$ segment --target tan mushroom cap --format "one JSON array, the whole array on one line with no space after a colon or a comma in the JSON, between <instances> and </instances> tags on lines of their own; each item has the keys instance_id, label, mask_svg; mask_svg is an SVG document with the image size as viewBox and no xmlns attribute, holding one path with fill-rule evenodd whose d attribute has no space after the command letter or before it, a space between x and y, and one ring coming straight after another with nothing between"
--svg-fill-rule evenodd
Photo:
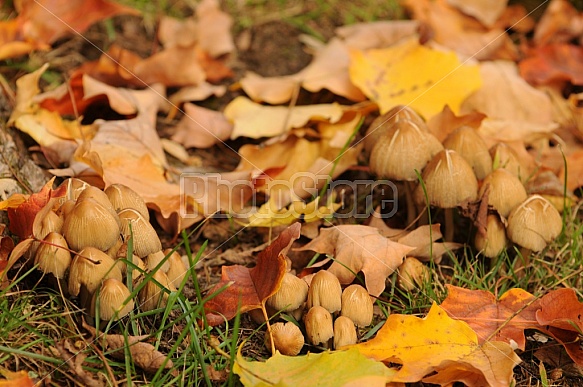
<instances>
[{"instance_id":1,"label":"tan mushroom cap","mask_svg":"<svg viewBox=\"0 0 583 387\"><path fill-rule=\"evenodd\" d=\"M271 326L275 349L279 351L282 354L288 356L295 356L300 352L304 345L304 337L299 327L291 322L282 323L281 321L272 325ZM271 338L268 331L266 332L265 341L266 348L271 348Z\"/></svg>"},{"instance_id":2,"label":"tan mushroom cap","mask_svg":"<svg viewBox=\"0 0 583 387\"><path fill-rule=\"evenodd\" d=\"M61 233L62 231L62 227L64 222L62 218L53 211L51 209L40 222L40 226L38 230L34 230L34 234L37 238L41 239L45 238L48 234L52 232Z\"/></svg>"},{"instance_id":3,"label":"tan mushroom cap","mask_svg":"<svg viewBox=\"0 0 583 387\"><path fill-rule=\"evenodd\" d=\"M490 173L483 181L479 191L480 198L489 184L490 190L488 196L488 204L493 206L498 212L502 216L506 218L514 208L524 201L527 197L527 193L524 186L519 179L507 170L503 168L498 168Z\"/></svg>"},{"instance_id":4,"label":"tan mushroom cap","mask_svg":"<svg viewBox=\"0 0 583 387\"><path fill-rule=\"evenodd\" d=\"M144 262L146 267L149 271L155 271L158 266L159 266L158 270L163 271L161 272L167 273L170 267L169 260L168 262L169 256L168 259L162 250L149 254L144 258Z\"/></svg>"},{"instance_id":5,"label":"tan mushroom cap","mask_svg":"<svg viewBox=\"0 0 583 387\"><path fill-rule=\"evenodd\" d=\"M322 343L326 348L329 340L334 336L333 327L333 322L332 315L324 308L320 306L313 306L308 311L304 318L306 332L309 342L315 345Z\"/></svg>"},{"instance_id":6,"label":"tan mushroom cap","mask_svg":"<svg viewBox=\"0 0 583 387\"><path fill-rule=\"evenodd\" d=\"M162 246L159 238L156 232L150 223L135 209L124 209L118 213L121 223L121 232L125 240L128 241L133 231L134 242L133 244L134 250L133 252L141 258L146 257L148 254L155 253L162 250ZM131 225L131 232L130 229L130 223Z\"/></svg>"},{"instance_id":7,"label":"tan mushroom cap","mask_svg":"<svg viewBox=\"0 0 583 387\"><path fill-rule=\"evenodd\" d=\"M380 177L402 181L413 181L417 180L417 176L416 171L420 171L424 168L434 155L443 149L442 144L431 133L421 130L415 123L406 120L395 123L395 130L390 131L378 139L372 150L370 158L370 165L371 171Z\"/></svg>"},{"instance_id":8,"label":"tan mushroom cap","mask_svg":"<svg viewBox=\"0 0 583 387\"><path fill-rule=\"evenodd\" d=\"M401 265L399 266L398 271L397 285L402 289L406 291L411 291L421 286L430 280L430 275L429 268L416 258L414 257L406 257Z\"/></svg>"},{"instance_id":9,"label":"tan mushroom cap","mask_svg":"<svg viewBox=\"0 0 583 387\"><path fill-rule=\"evenodd\" d=\"M346 287L342 294L342 300L341 315L350 318L356 326L363 327L370 325L373 317L373 304L370 296L365 288L357 284Z\"/></svg>"},{"instance_id":10,"label":"tan mushroom cap","mask_svg":"<svg viewBox=\"0 0 583 387\"><path fill-rule=\"evenodd\" d=\"M93 247L86 247L77 254L71 263L69 275L68 284L69 293L75 296L79 295L82 284L86 289L91 295L100 287L102 279L113 278L122 281L122 276L121 271L112 258L102 251Z\"/></svg>"},{"instance_id":11,"label":"tan mushroom cap","mask_svg":"<svg viewBox=\"0 0 583 387\"><path fill-rule=\"evenodd\" d=\"M531 195L511 212L508 218L507 234L509 239L518 245L536 252L540 251L559 235L562 229L562 219L557 209L547 200L539 195Z\"/></svg>"},{"instance_id":12,"label":"tan mushroom cap","mask_svg":"<svg viewBox=\"0 0 583 387\"><path fill-rule=\"evenodd\" d=\"M321 270L313 276L309 287L307 301L307 307L320 306L324 307L328 312L333 313L341 309L342 288L338 279L334 274L326 270Z\"/></svg>"},{"instance_id":13,"label":"tan mushroom cap","mask_svg":"<svg viewBox=\"0 0 583 387\"><path fill-rule=\"evenodd\" d=\"M170 281L176 289L178 289L188 272L188 268L184 263L180 255L176 250L172 252L171 248L164 251L166 255L170 254L168 261L168 270L166 273Z\"/></svg>"},{"instance_id":14,"label":"tan mushroom cap","mask_svg":"<svg viewBox=\"0 0 583 387\"><path fill-rule=\"evenodd\" d=\"M132 208L138 211L145 219L149 221L149 214L148 209L144 200L140 195L130 188L122 184L112 184L106 188L104 192L116 211L120 211L127 208Z\"/></svg>"},{"instance_id":15,"label":"tan mushroom cap","mask_svg":"<svg viewBox=\"0 0 583 387\"><path fill-rule=\"evenodd\" d=\"M284 274L280 288L270 297L266 301L267 305L278 311L289 312L296 310L306 301L308 293L308 286L305 281L288 272Z\"/></svg>"},{"instance_id":16,"label":"tan mushroom cap","mask_svg":"<svg viewBox=\"0 0 583 387\"><path fill-rule=\"evenodd\" d=\"M397 105L384 114L376 118L371 124L367 130L364 140L364 148L366 153L370 154L378 140L390 131L394 129L394 124L401 121L411 121L424 131L428 131L425 123L421 117L410 107L403 105Z\"/></svg>"},{"instance_id":17,"label":"tan mushroom cap","mask_svg":"<svg viewBox=\"0 0 583 387\"><path fill-rule=\"evenodd\" d=\"M71 249L79 251L87 247L94 247L100 250L105 251L117 243L120 232L118 221L106 208L93 199L89 198L84 200L77 202L66 218L62 228L62 233Z\"/></svg>"},{"instance_id":18,"label":"tan mushroom cap","mask_svg":"<svg viewBox=\"0 0 583 387\"><path fill-rule=\"evenodd\" d=\"M36 252L35 257L35 264L37 264L39 269L45 274L50 273L54 275L54 277L61 279L65 277L65 274L71 263L72 259L70 252L68 250L68 246L65 239L61 234L55 232L51 232L43 239L45 243L41 243Z\"/></svg>"},{"instance_id":19,"label":"tan mushroom cap","mask_svg":"<svg viewBox=\"0 0 583 387\"><path fill-rule=\"evenodd\" d=\"M463 126L450 133L443 143L444 148L454 150L464 158L472 168L478 180L484 179L492 170L492 158L485 142L474 129L468 126Z\"/></svg>"},{"instance_id":20,"label":"tan mushroom cap","mask_svg":"<svg viewBox=\"0 0 583 387\"><path fill-rule=\"evenodd\" d=\"M508 242L506 235L506 228L498 216L493 214L487 215L486 228L486 234L485 236L478 232L476 233L474 241L475 247L482 252L484 256L491 258L497 257L504 249L507 246Z\"/></svg>"},{"instance_id":21,"label":"tan mushroom cap","mask_svg":"<svg viewBox=\"0 0 583 387\"><path fill-rule=\"evenodd\" d=\"M422 178L425 184L426 190L430 205L442 208L453 208L468 200L473 201L477 199L478 195L478 183L474 173L471 167L463 157L453 150L445 149L435 155L423 171ZM420 184L416 189L414 193L415 200L419 203L425 203L425 194Z\"/></svg>"},{"instance_id":22,"label":"tan mushroom cap","mask_svg":"<svg viewBox=\"0 0 583 387\"><path fill-rule=\"evenodd\" d=\"M349 318L345 316L340 316L335 319L334 325L334 348L338 349L343 346L349 345L356 344L357 340L357 336L356 329L354 322Z\"/></svg>"},{"instance_id":23,"label":"tan mushroom cap","mask_svg":"<svg viewBox=\"0 0 583 387\"><path fill-rule=\"evenodd\" d=\"M176 289L169 280L166 274L161 271L156 271L139 292L138 297L140 304L139 306L141 310L146 311L154 310L158 307L163 308L167 303L169 296L168 292L163 290L155 281L156 281L166 289L171 292L177 291Z\"/></svg>"},{"instance_id":24,"label":"tan mushroom cap","mask_svg":"<svg viewBox=\"0 0 583 387\"><path fill-rule=\"evenodd\" d=\"M91 302L90 315L95 316L97 301L99 301L99 305L98 310L100 319L107 321L114 319L117 320L128 314L134 307L134 302L132 298L128 299L131 293L127 287L120 281L116 279L111 278L103 281L99 291L94 293ZM124 304L127 299L128 302Z\"/></svg>"},{"instance_id":25,"label":"tan mushroom cap","mask_svg":"<svg viewBox=\"0 0 583 387\"><path fill-rule=\"evenodd\" d=\"M490 148L490 152L493 162L493 169L503 168L507 170L520 180L521 182L525 182L528 178L530 173L526 165L521 162L517 154L511 147L504 143L498 143Z\"/></svg>"}]
</instances>

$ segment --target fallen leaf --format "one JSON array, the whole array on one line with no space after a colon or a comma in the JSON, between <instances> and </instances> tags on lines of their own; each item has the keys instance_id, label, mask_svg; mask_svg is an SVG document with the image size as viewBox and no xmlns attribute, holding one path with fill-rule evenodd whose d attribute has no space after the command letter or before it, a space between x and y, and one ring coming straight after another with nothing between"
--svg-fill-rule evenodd
<instances>
[{"instance_id":1,"label":"fallen leaf","mask_svg":"<svg viewBox=\"0 0 583 387\"><path fill-rule=\"evenodd\" d=\"M7 369L0 368L0 374L5 379L0 379L0 387L32 387L36 384L29 376L28 371L23 371L13 372Z\"/></svg>"},{"instance_id":2,"label":"fallen leaf","mask_svg":"<svg viewBox=\"0 0 583 387\"><path fill-rule=\"evenodd\" d=\"M421 380L446 385L459 381L471 386L495 385L500 386L509 386L513 378L512 369L521 361L508 344L501 342L497 342L480 345L476 334L467 323L450 318L443 308L434 303L426 317L422 319L414 316L391 314L373 339L367 342L348 347L357 349L365 356L381 361L402 364L392 380L396 382L413 383Z\"/></svg>"},{"instance_id":3,"label":"fallen leaf","mask_svg":"<svg viewBox=\"0 0 583 387\"><path fill-rule=\"evenodd\" d=\"M375 49L363 51L351 50L350 77L354 84L358 86L368 97L379 105L382 115L395 106L400 104L409 106L427 119L441 111L446 104L450 106L453 111L457 113L462 102L469 95L481 86L481 80L478 67L474 65L462 64L454 52L440 51L420 45L416 39L409 39L404 42L385 49ZM433 66L426 66L430 62Z\"/></svg>"},{"instance_id":4,"label":"fallen leaf","mask_svg":"<svg viewBox=\"0 0 583 387\"><path fill-rule=\"evenodd\" d=\"M464 115L456 116L447 104L442 111L442 112L432 117L427 123L430 132L441 142L453 131L463 126L469 126L477 130L480 126L482 121L486 116L485 114L478 112L474 112Z\"/></svg>"},{"instance_id":5,"label":"fallen leaf","mask_svg":"<svg viewBox=\"0 0 583 387\"><path fill-rule=\"evenodd\" d=\"M255 267L250 269L241 265L223 266L222 271L221 281L208 291L209 296L223 288L226 288L205 303L206 319L209 325L213 326L221 324L233 318L238 313L243 313L253 309L262 308L265 300L276 292L279 288L286 269L285 256L295 239L299 239L301 224L295 223L283 231L275 241L257 255L257 262Z\"/></svg>"},{"instance_id":6,"label":"fallen leaf","mask_svg":"<svg viewBox=\"0 0 583 387\"><path fill-rule=\"evenodd\" d=\"M247 217L244 217L245 222L243 224L248 227L274 227L291 224L299 219L306 223L310 223L324 218L331 217L337 209L341 207L341 204L332 202L326 205L319 206L319 197L307 203L301 200L294 201L288 206L283 208L279 208L273 199L277 196L273 196L254 213Z\"/></svg>"},{"instance_id":7,"label":"fallen leaf","mask_svg":"<svg viewBox=\"0 0 583 387\"><path fill-rule=\"evenodd\" d=\"M108 353L118 360L125 360L128 356L124 349L128 350L131 361L146 372L155 373L162 367L171 370L173 367L173 362L168 356L159 351L151 344L139 341L139 338L131 336L124 337L124 335L108 334L105 338L109 350Z\"/></svg>"},{"instance_id":8,"label":"fallen leaf","mask_svg":"<svg viewBox=\"0 0 583 387\"><path fill-rule=\"evenodd\" d=\"M496 0L485 3L480 0L446 0L449 4L457 8L466 14L474 17L486 26L490 28L503 13L507 5L508 0Z\"/></svg>"},{"instance_id":9,"label":"fallen leaf","mask_svg":"<svg viewBox=\"0 0 583 387\"><path fill-rule=\"evenodd\" d=\"M203 0L196 6L196 14L198 21L197 29L198 35L198 40L200 45L203 50L213 57L216 57L233 52L235 47L231 33L232 17L221 10L218 0Z\"/></svg>"},{"instance_id":10,"label":"fallen leaf","mask_svg":"<svg viewBox=\"0 0 583 387\"><path fill-rule=\"evenodd\" d=\"M357 273L361 271L365 274L365 282L368 292L374 297L378 296L385 290L385 279L400 266L406 254L415 248L394 242L382 236L376 228L359 225L342 225L320 230L319 236L297 251L312 250L322 254L331 254L336 258L328 270L339 278L340 283L346 285L352 283Z\"/></svg>"},{"instance_id":11,"label":"fallen leaf","mask_svg":"<svg viewBox=\"0 0 583 387\"><path fill-rule=\"evenodd\" d=\"M304 356L285 356L277 353L265 362L247 361L239 352L232 371L240 376L243 386L287 385L291 386L314 385L315 381L326 385L343 386L373 386L384 387L392 378L395 372L382 364L366 358L355 349L350 349L345 351L341 351L317 353L310 353ZM350 363L350 367L345 366Z\"/></svg>"},{"instance_id":12,"label":"fallen leaf","mask_svg":"<svg viewBox=\"0 0 583 387\"><path fill-rule=\"evenodd\" d=\"M535 28L533 40L534 44L539 46L555 42L560 43L567 42L583 34L583 12L579 12L570 1L564 0L551 0L546 8L544 13Z\"/></svg>"},{"instance_id":13,"label":"fallen leaf","mask_svg":"<svg viewBox=\"0 0 583 387\"><path fill-rule=\"evenodd\" d=\"M244 97L241 96L236 98L227 105L224 110L224 115L235 125L230 139L235 139L242 136L252 138L270 137L287 134L290 129L302 127L311 120L327 120L333 123L339 121L343 114L343 110L341 106L336 103L290 107L276 106L265 106L255 103Z\"/></svg>"},{"instance_id":14,"label":"fallen leaf","mask_svg":"<svg viewBox=\"0 0 583 387\"><path fill-rule=\"evenodd\" d=\"M197 148L206 148L229 139L233 130L233 126L222 113L195 105L187 102L184 106L185 115L175 127L176 131L172 137L173 140L182 144L188 148L192 147Z\"/></svg>"},{"instance_id":15,"label":"fallen leaf","mask_svg":"<svg viewBox=\"0 0 583 387\"><path fill-rule=\"evenodd\" d=\"M566 175L567 181L567 188L570 190L575 190L583 186L583 150L577 150L571 154L566 156L567 166L568 166ZM563 182L565 178L565 170L563 169L559 177Z\"/></svg>"},{"instance_id":16,"label":"fallen leaf","mask_svg":"<svg viewBox=\"0 0 583 387\"><path fill-rule=\"evenodd\" d=\"M84 363L87 356L83 351L80 351L70 339L63 339L62 341L55 343L55 348L59 356L66 364L79 381L84 385L88 387L102 387L106 386L105 378L103 374L97 373L95 375L83 368Z\"/></svg>"},{"instance_id":17,"label":"fallen leaf","mask_svg":"<svg viewBox=\"0 0 583 387\"><path fill-rule=\"evenodd\" d=\"M540 309L536 311L536 319L541 326L549 326L565 330L579 333L583 332L583 303L579 301L576 292L572 289L566 288L564 289L556 289L543 296L540 301Z\"/></svg>"},{"instance_id":18,"label":"fallen leaf","mask_svg":"<svg viewBox=\"0 0 583 387\"><path fill-rule=\"evenodd\" d=\"M528 82L535 85L553 84L559 82L570 82L575 85L583 85L583 47L570 44L556 43L538 47L535 49L531 50L531 54L519 63L519 67L520 75Z\"/></svg>"},{"instance_id":19,"label":"fallen leaf","mask_svg":"<svg viewBox=\"0 0 583 387\"><path fill-rule=\"evenodd\" d=\"M415 20L382 20L363 23L359 23L338 27L335 31L336 35L343 39L345 43L348 47L363 50L374 48L383 48L388 47L398 42L403 39L416 35L419 26L419 22Z\"/></svg>"}]
</instances>

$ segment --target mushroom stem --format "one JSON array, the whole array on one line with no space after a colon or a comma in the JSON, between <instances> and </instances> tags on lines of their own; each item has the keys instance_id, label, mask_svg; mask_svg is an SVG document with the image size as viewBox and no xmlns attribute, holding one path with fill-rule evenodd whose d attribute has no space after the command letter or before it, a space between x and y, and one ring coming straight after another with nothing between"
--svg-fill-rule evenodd
<instances>
[{"instance_id":1,"label":"mushroom stem","mask_svg":"<svg viewBox=\"0 0 583 387\"><path fill-rule=\"evenodd\" d=\"M413 200L413 192L414 188L413 185L414 183L410 181L404 181L406 199L407 211L407 228L411 226L415 221L417 216L417 212L415 204Z\"/></svg>"},{"instance_id":2,"label":"mushroom stem","mask_svg":"<svg viewBox=\"0 0 583 387\"><path fill-rule=\"evenodd\" d=\"M453 208L446 208L445 210L444 208L445 224L445 232L444 237L446 242L452 242L454 239L454 223Z\"/></svg>"}]
</instances>

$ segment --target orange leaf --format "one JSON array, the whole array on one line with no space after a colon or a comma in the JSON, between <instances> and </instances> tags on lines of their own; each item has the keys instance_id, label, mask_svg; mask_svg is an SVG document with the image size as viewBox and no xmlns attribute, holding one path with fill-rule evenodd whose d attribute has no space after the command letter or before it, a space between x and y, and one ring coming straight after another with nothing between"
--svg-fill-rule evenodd
<instances>
[{"instance_id":1,"label":"orange leaf","mask_svg":"<svg viewBox=\"0 0 583 387\"><path fill-rule=\"evenodd\" d=\"M0 387L33 387L35 384L33 380L29 378L28 372L24 371L12 372L4 368L0 368L0 373L6 380L0 380Z\"/></svg>"},{"instance_id":2,"label":"orange leaf","mask_svg":"<svg viewBox=\"0 0 583 387\"><path fill-rule=\"evenodd\" d=\"M583 332L583 303L580 303L574 290L565 288L566 289L557 289L550 292L541 298L540 303L541 309L536 312L536 318L539 324L543 326L550 326L561 329L570 331L579 332Z\"/></svg>"},{"instance_id":3,"label":"orange leaf","mask_svg":"<svg viewBox=\"0 0 583 387\"><path fill-rule=\"evenodd\" d=\"M258 254L256 266L252 269L239 265L223 266L221 281L207 293L211 295L223 287L228 286L227 288L205 304L206 317L210 326L218 325L233 318L238 313L242 313L254 309L261 308L264 301L278 290L281 284L282 279L286 269L285 256L294 240L299 239L301 226L298 222L284 230L274 242Z\"/></svg>"},{"instance_id":4,"label":"orange leaf","mask_svg":"<svg viewBox=\"0 0 583 387\"><path fill-rule=\"evenodd\" d=\"M583 47L569 44L551 44L532 50L533 55L521 61L519 64L520 75L530 83L538 85L545 84L552 84L558 81L563 82L569 81L576 85L583 85Z\"/></svg>"}]
</instances>

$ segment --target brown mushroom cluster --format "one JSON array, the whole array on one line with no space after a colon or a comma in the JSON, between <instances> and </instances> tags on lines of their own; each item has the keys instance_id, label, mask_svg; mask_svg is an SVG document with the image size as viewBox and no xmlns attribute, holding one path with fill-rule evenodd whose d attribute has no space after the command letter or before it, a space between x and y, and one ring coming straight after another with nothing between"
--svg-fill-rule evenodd
<instances>
[{"instance_id":1,"label":"brown mushroom cluster","mask_svg":"<svg viewBox=\"0 0 583 387\"><path fill-rule=\"evenodd\" d=\"M408 224L414 223L417 215L428 205L443 209L445 224L445 240L450 241L454 240L453 209L479 202L489 210L480 220L473 212L475 224L479 222L475 236L475 246L487 257L497 257L509 243L513 242L528 251L540 251L559 235L563 224L558 209L534 188L528 188L528 183L534 181L542 172L531 171L511 147L504 143L498 143L489 148L476 130L468 126L462 126L453 131L441 142L432 134L424 121L415 111L405 106L397 106L375 120L368 129L365 139L365 150L370 156L370 170L380 177L403 183L407 213ZM416 183L417 173L421 174L423 185ZM559 192L554 195L562 197L563 193Z\"/></svg>"},{"instance_id":2,"label":"brown mushroom cluster","mask_svg":"<svg viewBox=\"0 0 583 387\"><path fill-rule=\"evenodd\" d=\"M149 215L144 199L125 185L113 184L103 191L80 180L72 178L64 182L67 194L47 214L41 222L39 239L43 242L36 242L28 252L39 269L67 295L79 297L80 304L93 316L97 313L102 321L122 318L134 309L135 303L126 284L131 283L133 288L140 286L137 303L141 310L146 311L164 306L170 291L175 291L185 276L187 269L178 253L170 251L163 252L160 239L149 221ZM153 279L141 286L145 278Z\"/></svg>"},{"instance_id":3,"label":"brown mushroom cluster","mask_svg":"<svg viewBox=\"0 0 583 387\"><path fill-rule=\"evenodd\" d=\"M365 327L371 324L373 316L373 301L365 288L359 285L353 284L342 290L339 280L335 275L326 270L321 270L312 276L309 283L288 272L285 275L279 290L267 300L266 304L272 313L282 312L291 314L298 321L303 321L305 336L300 327L292 322L277 322L271 326L271 336L266 332L266 346L270 349L272 336L274 348L284 355L293 356L297 355L304 346L306 339L309 343L327 348L336 348L357 343L357 327Z\"/></svg>"}]
</instances>

